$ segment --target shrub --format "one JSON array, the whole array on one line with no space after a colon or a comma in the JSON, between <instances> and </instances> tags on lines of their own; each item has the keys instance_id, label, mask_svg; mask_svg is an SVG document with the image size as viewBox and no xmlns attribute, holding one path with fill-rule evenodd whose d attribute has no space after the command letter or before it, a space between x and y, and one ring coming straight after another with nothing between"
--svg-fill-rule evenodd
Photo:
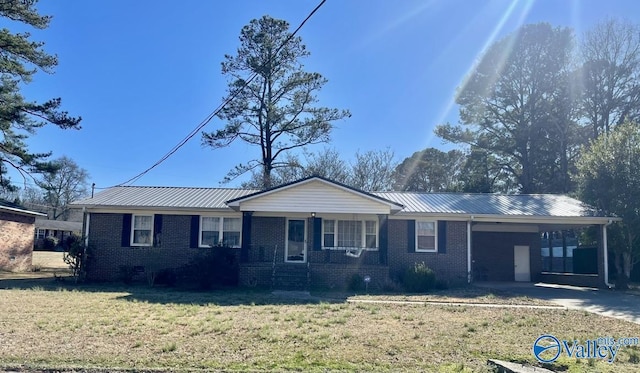
<instances>
[{"instance_id":1,"label":"shrub","mask_svg":"<svg viewBox=\"0 0 640 373\"><path fill-rule=\"evenodd\" d=\"M236 249L223 246L216 246L203 252L195 257L183 268L183 272L187 280L197 285L200 289L207 290L213 288L237 286L239 281L239 266L237 257L235 253Z\"/></svg>"},{"instance_id":2,"label":"shrub","mask_svg":"<svg viewBox=\"0 0 640 373\"><path fill-rule=\"evenodd\" d=\"M44 238L42 246L43 250L48 251L54 251L58 244L59 243L57 238L49 236L49 237Z\"/></svg>"},{"instance_id":3,"label":"shrub","mask_svg":"<svg viewBox=\"0 0 640 373\"><path fill-rule=\"evenodd\" d=\"M398 283L398 282L391 279L386 279L382 282L381 286L381 290L384 292L391 293L401 293L403 289L402 288L401 284Z\"/></svg>"},{"instance_id":4,"label":"shrub","mask_svg":"<svg viewBox=\"0 0 640 373\"><path fill-rule=\"evenodd\" d=\"M167 268L168 269L163 269L157 272L156 272L152 286L153 285L162 285L170 287L176 285L177 277L175 272L173 269Z\"/></svg>"},{"instance_id":5,"label":"shrub","mask_svg":"<svg viewBox=\"0 0 640 373\"><path fill-rule=\"evenodd\" d=\"M75 235L71 235L65 239L62 245L64 249L63 260L69 267L71 269L76 282L83 281L86 279L87 264L90 250L84 244L82 237Z\"/></svg>"},{"instance_id":6,"label":"shrub","mask_svg":"<svg viewBox=\"0 0 640 373\"><path fill-rule=\"evenodd\" d=\"M347 282L347 289L350 291L358 292L359 291L363 291L365 287L363 277L357 273L353 273L349 278Z\"/></svg>"},{"instance_id":7,"label":"shrub","mask_svg":"<svg viewBox=\"0 0 640 373\"><path fill-rule=\"evenodd\" d=\"M131 284L136 274L135 268L133 266L125 265L120 265L118 271L119 275L119 279L122 281L126 284Z\"/></svg>"},{"instance_id":8,"label":"shrub","mask_svg":"<svg viewBox=\"0 0 640 373\"><path fill-rule=\"evenodd\" d=\"M403 284L405 291L417 293L420 292L428 292L434 288L436 283L435 274L430 268L426 266L424 262L417 263L412 267L406 270L403 277Z\"/></svg>"}]
</instances>

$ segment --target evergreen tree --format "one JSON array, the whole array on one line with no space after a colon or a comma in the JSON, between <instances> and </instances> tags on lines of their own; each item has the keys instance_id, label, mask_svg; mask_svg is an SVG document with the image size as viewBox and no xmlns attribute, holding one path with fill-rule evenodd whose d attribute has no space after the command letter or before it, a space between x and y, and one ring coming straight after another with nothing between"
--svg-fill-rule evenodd
<instances>
[{"instance_id":1,"label":"evergreen tree","mask_svg":"<svg viewBox=\"0 0 640 373\"><path fill-rule=\"evenodd\" d=\"M32 41L29 33L13 33L7 28L0 30L0 189L16 190L8 175L9 168L15 169L24 177L36 173L51 172L56 169L56 165L48 160L51 153L32 153L27 146L26 140L35 134L37 129L50 123L63 129L71 128L79 129L80 117L70 117L67 112L60 110L61 102L59 97L40 103L26 100L20 92L20 85L30 83L33 76L38 70L51 73L58 62L57 57L46 53L43 49L44 43ZM10 21L22 23L37 29L46 29L51 17L38 14L35 0L5 0L0 2L0 16Z\"/></svg>"}]
</instances>

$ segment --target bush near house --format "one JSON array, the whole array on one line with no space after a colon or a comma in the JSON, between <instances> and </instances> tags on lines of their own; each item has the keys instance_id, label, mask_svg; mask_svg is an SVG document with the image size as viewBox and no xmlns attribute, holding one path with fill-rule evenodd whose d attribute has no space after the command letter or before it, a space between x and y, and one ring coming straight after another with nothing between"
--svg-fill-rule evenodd
<instances>
[{"instance_id":1,"label":"bush near house","mask_svg":"<svg viewBox=\"0 0 640 373\"><path fill-rule=\"evenodd\" d=\"M58 245L59 243L58 239L54 237L45 237L43 241L42 246L42 250L47 251L54 251Z\"/></svg>"},{"instance_id":2,"label":"bush near house","mask_svg":"<svg viewBox=\"0 0 640 373\"><path fill-rule=\"evenodd\" d=\"M408 268L405 272L402 281L405 291L413 293L426 292L433 290L436 284L436 278L435 273L433 270L426 266L424 262L415 263L413 267Z\"/></svg>"},{"instance_id":3,"label":"bush near house","mask_svg":"<svg viewBox=\"0 0 640 373\"><path fill-rule=\"evenodd\" d=\"M195 285L201 289L206 290L214 288L233 287L239 285L239 263L234 249L226 246L216 246L195 257L185 266L181 270L184 278L187 282Z\"/></svg>"}]
</instances>

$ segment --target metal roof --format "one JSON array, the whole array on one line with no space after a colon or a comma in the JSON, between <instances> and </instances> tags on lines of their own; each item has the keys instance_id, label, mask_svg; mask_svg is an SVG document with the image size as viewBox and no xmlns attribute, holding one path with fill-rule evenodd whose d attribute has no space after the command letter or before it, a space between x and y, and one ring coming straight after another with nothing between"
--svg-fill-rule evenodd
<instances>
[{"instance_id":1,"label":"metal roof","mask_svg":"<svg viewBox=\"0 0 640 373\"><path fill-rule=\"evenodd\" d=\"M568 196L547 194L520 195L475 194L453 193L427 193L405 192L377 192L376 195L401 204L405 206L401 213L463 214L476 215L534 216L563 217L594 217L603 216L594 208Z\"/></svg>"},{"instance_id":2,"label":"metal roof","mask_svg":"<svg viewBox=\"0 0 640 373\"><path fill-rule=\"evenodd\" d=\"M123 186L110 188L99 193L93 197L74 202L73 205L91 207L112 207L135 208L169 208L192 209L229 209L225 202L258 191L254 189L207 188L173 187L154 187L132 186Z\"/></svg>"},{"instance_id":3,"label":"metal roof","mask_svg":"<svg viewBox=\"0 0 640 373\"><path fill-rule=\"evenodd\" d=\"M472 194L458 193L381 192L373 192L372 195L404 207L399 214L448 214L538 217L605 217L594 208L576 199L562 195L543 194L527 195ZM124 186L110 188L97 194L92 198L88 198L72 203L76 207L105 208L156 208L179 209L231 209L226 203L261 192L255 189L219 188L161 187Z\"/></svg>"}]
</instances>

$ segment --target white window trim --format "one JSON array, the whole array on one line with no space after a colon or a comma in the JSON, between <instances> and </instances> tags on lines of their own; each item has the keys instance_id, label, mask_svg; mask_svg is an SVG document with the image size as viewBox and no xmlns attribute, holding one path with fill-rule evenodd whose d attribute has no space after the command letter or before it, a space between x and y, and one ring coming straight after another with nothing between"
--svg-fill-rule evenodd
<instances>
[{"instance_id":1,"label":"white window trim","mask_svg":"<svg viewBox=\"0 0 640 373\"><path fill-rule=\"evenodd\" d=\"M203 218L218 218L219 220L218 228L219 240L218 244L223 243L224 231L224 219L240 219L240 231L239 244L236 246L230 246L233 248L240 248L242 245L242 217L238 216L232 216L210 215L200 215L199 227L198 248L211 248L212 246L202 243L203 222Z\"/></svg>"},{"instance_id":2,"label":"white window trim","mask_svg":"<svg viewBox=\"0 0 640 373\"><path fill-rule=\"evenodd\" d=\"M154 230L153 232L154 227L155 215L153 214L132 214L131 222L130 243L131 247L150 247L153 245L154 237ZM136 216L143 217L141 216L151 217L150 238L150 243L134 243L135 221Z\"/></svg>"},{"instance_id":3,"label":"white window trim","mask_svg":"<svg viewBox=\"0 0 640 373\"><path fill-rule=\"evenodd\" d=\"M358 219L354 220L335 218L322 218L322 228L321 245L323 250L344 250L352 247L337 246L338 240L338 221L356 221L360 222L362 226L361 233L361 240L362 246L358 248L359 247L353 247L358 249L362 249L365 251L378 251L380 246L379 237L379 221L372 219ZM376 237L376 247L372 248L366 247L366 221L371 221L375 223ZM334 223L334 246L326 246L324 241L325 237L325 225L327 220L332 220Z\"/></svg>"},{"instance_id":4,"label":"white window trim","mask_svg":"<svg viewBox=\"0 0 640 373\"><path fill-rule=\"evenodd\" d=\"M438 220L433 220L421 219L419 220L415 220L415 252L428 253L438 253ZM434 223L434 249L419 249L418 240L418 222Z\"/></svg>"}]
</instances>

